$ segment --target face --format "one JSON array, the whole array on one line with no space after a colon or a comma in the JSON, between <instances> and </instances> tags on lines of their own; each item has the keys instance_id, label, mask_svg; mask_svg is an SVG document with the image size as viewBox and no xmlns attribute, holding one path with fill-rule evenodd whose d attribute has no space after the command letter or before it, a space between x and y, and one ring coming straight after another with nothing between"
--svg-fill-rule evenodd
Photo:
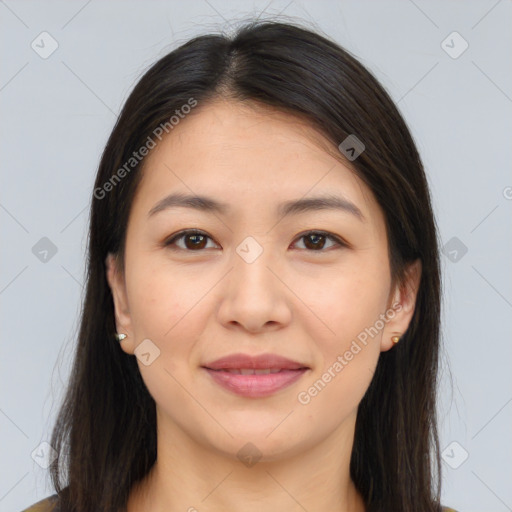
<instances>
[{"instance_id":1,"label":"face","mask_svg":"<svg viewBox=\"0 0 512 512\"><path fill-rule=\"evenodd\" d=\"M271 460L301 452L328 439L348 438L353 428L358 405L370 383L381 351L394 347L391 336L405 332L412 315L420 271L419 263L411 267L410 278L403 286L392 286L384 215L369 189L350 169L334 157L328 142L303 121L270 109L219 100L197 108L151 151L145 162L143 178L131 208L127 231L124 276L116 271L116 261L110 254L106 262L115 305L117 330L129 336L120 344L125 352L136 355L141 375L157 406L159 431L179 432L196 445L233 457L248 442L256 446L262 457ZM278 374L245 375L211 368L216 360L235 354L280 356L296 364L287 365L275 358L267 358L261 365L282 367ZM326 196L339 198L338 207L307 209L308 204L285 210L283 204ZM171 194L204 196L224 206L215 209L206 201L190 207L164 201ZM253 369L251 361L232 361L232 367Z\"/></svg>"}]
</instances>

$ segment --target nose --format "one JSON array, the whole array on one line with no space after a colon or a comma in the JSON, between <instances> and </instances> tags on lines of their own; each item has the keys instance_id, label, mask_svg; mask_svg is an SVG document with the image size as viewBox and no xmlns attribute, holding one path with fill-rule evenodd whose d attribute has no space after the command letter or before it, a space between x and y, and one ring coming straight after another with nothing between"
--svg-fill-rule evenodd
<instances>
[{"instance_id":1,"label":"nose","mask_svg":"<svg viewBox=\"0 0 512 512\"><path fill-rule=\"evenodd\" d=\"M280 268L270 250L259 249L254 253L257 248L253 245L245 246L241 245L233 255L232 269L223 281L222 301L218 310L218 318L222 325L230 329L242 329L252 333L281 329L289 323L292 317L291 306L292 292L287 288L286 281L280 274ZM250 250L244 251L248 246Z\"/></svg>"}]
</instances>

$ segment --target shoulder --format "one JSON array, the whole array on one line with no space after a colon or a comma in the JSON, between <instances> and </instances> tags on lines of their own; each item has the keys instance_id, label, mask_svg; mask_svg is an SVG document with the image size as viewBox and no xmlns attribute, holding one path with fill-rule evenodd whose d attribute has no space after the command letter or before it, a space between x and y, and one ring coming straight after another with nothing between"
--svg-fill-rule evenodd
<instances>
[{"instance_id":1,"label":"shoulder","mask_svg":"<svg viewBox=\"0 0 512 512\"><path fill-rule=\"evenodd\" d=\"M59 495L55 494L31 505L27 508L21 512L60 512L60 508L58 496Z\"/></svg>"},{"instance_id":2,"label":"shoulder","mask_svg":"<svg viewBox=\"0 0 512 512\"><path fill-rule=\"evenodd\" d=\"M455 509L447 507L443 507L442 510L442 512L458 512Z\"/></svg>"}]
</instances>

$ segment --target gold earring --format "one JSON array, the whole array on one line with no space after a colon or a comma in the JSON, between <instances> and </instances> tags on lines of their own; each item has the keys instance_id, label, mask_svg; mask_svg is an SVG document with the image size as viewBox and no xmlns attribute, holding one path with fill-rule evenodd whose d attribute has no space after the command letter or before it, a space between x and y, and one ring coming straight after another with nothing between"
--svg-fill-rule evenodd
<instances>
[{"instance_id":1,"label":"gold earring","mask_svg":"<svg viewBox=\"0 0 512 512\"><path fill-rule=\"evenodd\" d=\"M397 335L393 336L392 335L391 339L394 344L397 344L399 342L400 338L400 336L395 336Z\"/></svg>"},{"instance_id":2,"label":"gold earring","mask_svg":"<svg viewBox=\"0 0 512 512\"><path fill-rule=\"evenodd\" d=\"M122 334L116 333L115 336L118 342L120 342L126 338L127 336L126 334Z\"/></svg>"}]
</instances>

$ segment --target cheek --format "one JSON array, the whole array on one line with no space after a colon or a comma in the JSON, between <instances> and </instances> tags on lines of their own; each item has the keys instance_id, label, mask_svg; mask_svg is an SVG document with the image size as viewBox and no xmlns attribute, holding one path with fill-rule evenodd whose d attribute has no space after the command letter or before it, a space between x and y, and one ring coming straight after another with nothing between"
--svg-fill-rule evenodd
<instances>
[{"instance_id":1,"label":"cheek","mask_svg":"<svg viewBox=\"0 0 512 512\"><path fill-rule=\"evenodd\" d=\"M354 258L351 263L342 269L338 268L330 275L317 282L325 282L323 288L304 285L301 292L311 310L316 315L310 315L308 320L310 336L314 340L319 356L314 372L304 388L304 400L298 402L303 404L309 400L316 403L315 407L323 408L335 403L340 404L335 414L338 420L356 407L362 398L372 379L380 353L381 329L375 329L376 325L381 326L380 315L385 312L387 298L389 291L389 275L385 272L386 266L374 261L366 261L362 258Z\"/></svg>"},{"instance_id":2,"label":"cheek","mask_svg":"<svg viewBox=\"0 0 512 512\"><path fill-rule=\"evenodd\" d=\"M381 313L384 313L389 292L390 277L385 270L386 266L373 261L367 261L355 255L339 266L326 269L316 276L298 280L294 289L296 293L309 308L312 313L311 328L316 325L317 335L324 339L325 347L336 346L337 349L342 349L344 344L375 323Z\"/></svg>"},{"instance_id":3,"label":"cheek","mask_svg":"<svg viewBox=\"0 0 512 512\"><path fill-rule=\"evenodd\" d=\"M152 265L146 260L145 264L133 265L130 283L131 289L129 293L133 300L130 304L131 315L137 340L150 339L156 348L152 348L158 355L150 365L146 365L138 358L137 363L142 377L151 395L160 406L166 408L166 404L180 403L180 413L184 413L190 406L190 399L183 387L190 388L190 362L195 343L200 336L203 325L201 319L205 314L201 299L212 285L205 281L192 280L183 270L170 269L163 265Z\"/></svg>"},{"instance_id":4,"label":"cheek","mask_svg":"<svg viewBox=\"0 0 512 512\"><path fill-rule=\"evenodd\" d=\"M328 290L316 296L316 304L311 307L324 321L328 329L315 319L310 324L311 335L315 342L319 357L314 371L301 389L301 393L297 398L310 422L315 422L315 416L326 418L327 423L333 428L356 410L372 380L380 354L381 331L374 330L380 314L384 312L387 294L386 281L381 274L370 273L356 273L332 280Z\"/></svg>"},{"instance_id":5,"label":"cheek","mask_svg":"<svg viewBox=\"0 0 512 512\"><path fill-rule=\"evenodd\" d=\"M208 278L199 280L192 277L186 270L173 268L165 265L151 265L149 258L137 265L133 265L129 283L126 284L129 288L128 294L131 298L130 305L130 310L135 329L139 336L145 336L165 343L169 340L175 338L186 326L189 333L191 313L200 309L199 301L213 284L208 285Z\"/></svg>"},{"instance_id":6,"label":"cheek","mask_svg":"<svg viewBox=\"0 0 512 512\"><path fill-rule=\"evenodd\" d=\"M311 378L305 387L301 389L297 398L303 413L312 426L313 430L319 429L332 430L342 423L346 418L355 413L372 380L380 352L369 346L361 348L359 354L354 354L350 362L342 355L340 360L329 361L323 372ZM323 424L315 427L319 422Z\"/></svg>"}]
</instances>

